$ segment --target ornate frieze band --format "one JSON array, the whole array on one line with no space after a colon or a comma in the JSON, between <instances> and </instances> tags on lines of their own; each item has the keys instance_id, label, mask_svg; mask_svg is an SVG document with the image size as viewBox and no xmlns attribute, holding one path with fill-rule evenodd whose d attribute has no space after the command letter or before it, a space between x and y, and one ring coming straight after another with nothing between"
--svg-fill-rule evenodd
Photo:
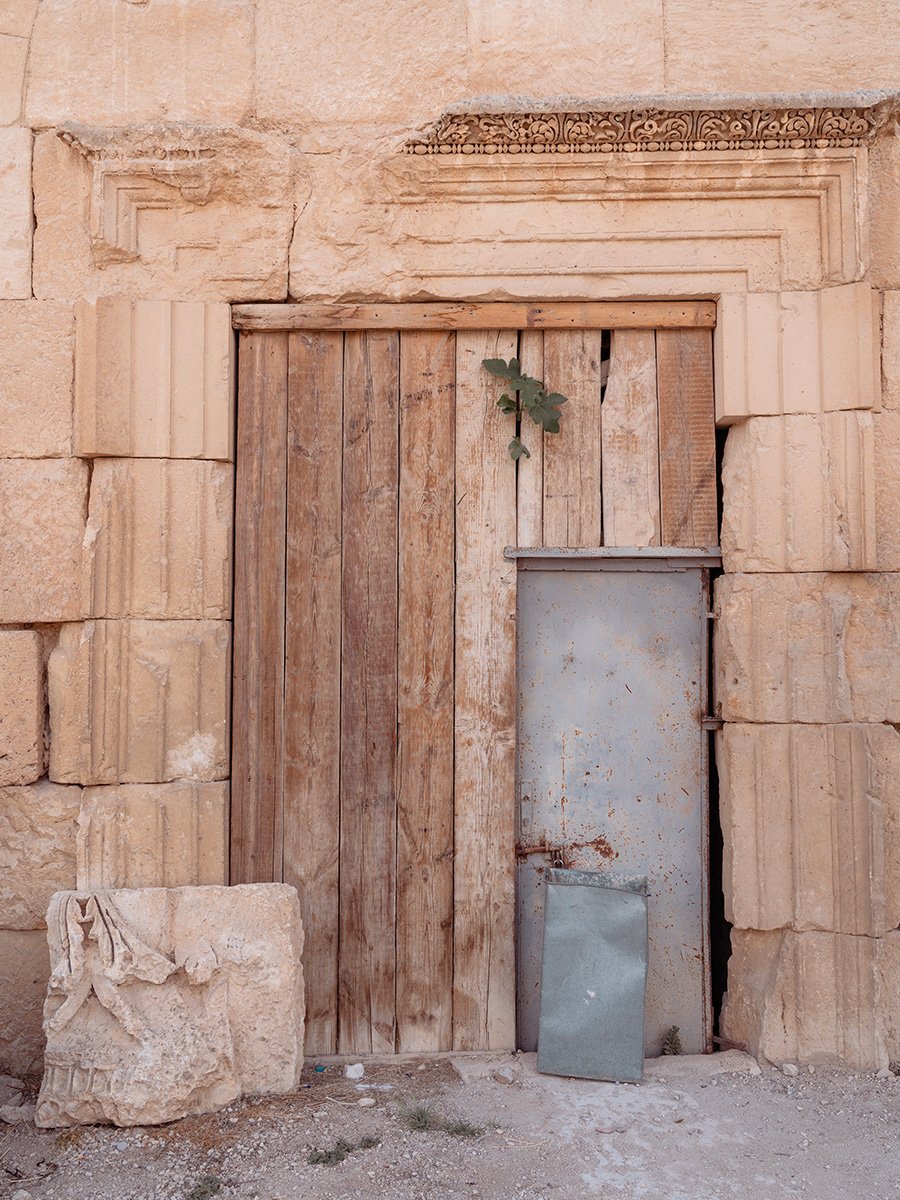
<instances>
[{"instance_id":1,"label":"ornate frieze band","mask_svg":"<svg viewBox=\"0 0 900 1200\"><path fill-rule=\"evenodd\" d=\"M403 149L409 154L484 154L507 153L558 154L589 152L614 152L669 151L851 147L861 144L873 134L879 121L877 108L785 108L761 110L671 110L647 109L608 111L508 113L464 113L443 115L423 137L410 139Z\"/></svg>"}]
</instances>

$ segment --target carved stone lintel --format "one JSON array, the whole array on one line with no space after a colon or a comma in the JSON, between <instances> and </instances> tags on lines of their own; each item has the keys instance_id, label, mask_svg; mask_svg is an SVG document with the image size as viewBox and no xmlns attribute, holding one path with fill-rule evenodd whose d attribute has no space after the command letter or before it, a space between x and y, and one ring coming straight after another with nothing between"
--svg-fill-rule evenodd
<instances>
[{"instance_id":1,"label":"carved stone lintel","mask_svg":"<svg viewBox=\"0 0 900 1200\"><path fill-rule=\"evenodd\" d=\"M877 107L848 107L844 108L808 108L669 110L655 108L591 111L444 114L424 136L410 139L403 148L406 154L512 154L631 153L645 151L677 151L849 147L860 145L873 135L881 117Z\"/></svg>"}]
</instances>

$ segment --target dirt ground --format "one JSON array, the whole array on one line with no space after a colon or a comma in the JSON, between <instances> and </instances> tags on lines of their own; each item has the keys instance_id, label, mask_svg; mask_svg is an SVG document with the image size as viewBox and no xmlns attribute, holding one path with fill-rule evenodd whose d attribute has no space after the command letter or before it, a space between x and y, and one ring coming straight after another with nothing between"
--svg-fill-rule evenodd
<instances>
[{"instance_id":1,"label":"dirt ground","mask_svg":"<svg viewBox=\"0 0 900 1200\"><path fill-rule=\"evenodd\" d=\"M307 1064L299 1092L279 1098L248 1099L217 1115L189 1118L165 1127L122 1130L105 1127L52 1133L26 1125L0 1127L0 1197L37 1200L340 1200L371 1197L377 1200L581 1200L771 1200L810 1196L818 1200L896 1200L900 1195L900 1081L819 1069L790 1076L732 1051L710 1057L655 1059L640 1085L603 1084L537 1075L532 1055L475 1056L369 1064L361 1081L346 1080L340 1063Z\"/></svg>"}]
</instances>

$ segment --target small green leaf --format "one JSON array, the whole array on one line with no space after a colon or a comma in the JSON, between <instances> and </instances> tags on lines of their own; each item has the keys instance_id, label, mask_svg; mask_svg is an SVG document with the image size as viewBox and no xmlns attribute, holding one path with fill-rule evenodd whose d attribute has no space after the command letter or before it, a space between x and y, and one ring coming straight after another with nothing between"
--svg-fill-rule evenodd
<instances>
[{"instance_id":1,"label":"small green leaf","mask_svg":"<svg viewBox=\"0 0 900 1200\"><path fill-rule=\"evenodd\" d=\"M517 406L515 400L511 398L508 394L504 393L497 401L497 405L504 413L515 413L517 410Z\"/></svg>"},{"instance_id":2,"label":"small green leaf","mask_svg":"<svg viewBox=\"0 0 900 1200\"><path fill-rule=\"evenodd\" d=\"M484 359L482 362L482 367L492 374L507 379L513 374L512 369L512 363L508 364L504 359ZM516 364L516 373L518 373L518 364Z\"/></svg>"},{"instance_id":3,"label":"small green leaf","mask_svg":"<svg viewBox=\"0 0 900 1200\"><path fill-rule=\"evenodd\" d=\"M522 457L531 458L530 453L521 441L519 437L514 437L508 446L509 453L514 462Z\"/></svg>"},{"instance_id":4,"label":"small green leaf","mask_svg":"<svg viewBox=\"0 0 900 1200\"><path fill-rule=\"evenodd\" d=\"M550 393L545 396L546 402L556 407L558 407L568 402L567 397L558 393Z\"/></svg>"}]
</instances>

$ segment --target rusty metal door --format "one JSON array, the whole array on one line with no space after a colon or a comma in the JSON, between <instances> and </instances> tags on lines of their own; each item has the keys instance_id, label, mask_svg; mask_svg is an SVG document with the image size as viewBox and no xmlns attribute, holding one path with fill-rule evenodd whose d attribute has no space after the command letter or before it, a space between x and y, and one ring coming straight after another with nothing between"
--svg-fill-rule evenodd
<instances>
[{"instance_id":1,"label":"rusty metal door","mask_svg":"<svg viewBox=\"0 0 900 1200\"><path fill-rule=\"evenodd\" d=\"M706 737L708 568L715 558L659 551L637 555L520 557L518 579L518 733L517 1010L519 1047L533 1050L537 1040L543 919L543 874L549 865L646 874L649 880L649 951L645 1028L645 1053L657 1055L668 1028L678 1025L685 1054L710 1049L711 1023L708 976L707 820L708 786Z\"/></svg>"}]
</instances>

